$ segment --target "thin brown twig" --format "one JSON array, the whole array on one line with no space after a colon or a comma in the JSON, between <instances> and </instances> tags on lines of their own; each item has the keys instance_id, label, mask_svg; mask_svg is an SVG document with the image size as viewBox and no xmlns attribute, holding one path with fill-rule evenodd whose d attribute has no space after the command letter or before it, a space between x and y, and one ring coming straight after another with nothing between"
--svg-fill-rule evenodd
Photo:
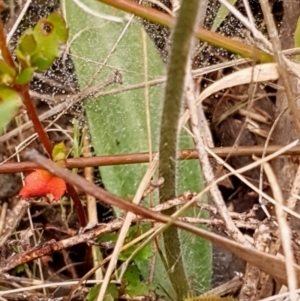
<instances>
[{"instance_id":1,"label":"thin brown twig","mask_svg":"<svg viewBox=\"0 0 300 301\"><path fill-rule=\"evenodd\" d=\"M149 152L143 153L134 153L110 155L89 157L72 158L66 159L66 167L70 169L75 168L95 167L102 166L123 165L130 164L149 163ZM245 156L253 156L251 155L261 156L264 152L264 146L260 146L237 146L232 151L232 147L216 147L211 149L215 154L222 158L226 157L230 151L231 155L236 157ZM34 162L24 161L22 162L12 162L0 164L0 173L12 173L30 171L37 169L40 166ZM178 151L178 160L187 160L198 159L198 155L196 149L187 149ZM296 156L300 155L300 144L292 148L287 150L281 155ZM265 155L269 155L283 148L283 146L277 145L269 145L265 151ZM155 156L158 152L155 152L151 155ZM208 153L209 158L213 156Z\"/></svg>"},{"instance_id":2,"label":"thin brown twig","mask_svg":"<svg viewBox=\"0 0 300 301\"><path fill-rule=\"evenodd\" d=\"M275 60L270 54L251 46L249 46L238 41L234 41L233 39L229 39L202 28L195 30L195 35L201 40L210 44L217 47L225 48L229 51L236 53L237 52L245 57L250 57L256 60L265 62L269 62ZM122 10L129 12L153 22L160 24L164 26L170 27L174 26L174 18L165 13L160 12L154 9L138 4L133 1L125 0L98 0L98 1Z\"/></svg>"},{"instance_id":3,"label":"thin brown twig","mask_svg":"<svg viewBox=\"0 0 300 301\"><path fill-rule=\"evenodd\" d=\"M38 117L37 113L34 107L30 98L28 87L27 85L15 85L14 87L21 97L31 120L37 133L49 156L51 159L52 153L52 145L48 136ZM3 25L2 21L0 19L0 47L2 56L5 62L17 73L17 69L12 57L11 53L7 45L6 40L6 36Z\"/></svg>"}]
</instances>

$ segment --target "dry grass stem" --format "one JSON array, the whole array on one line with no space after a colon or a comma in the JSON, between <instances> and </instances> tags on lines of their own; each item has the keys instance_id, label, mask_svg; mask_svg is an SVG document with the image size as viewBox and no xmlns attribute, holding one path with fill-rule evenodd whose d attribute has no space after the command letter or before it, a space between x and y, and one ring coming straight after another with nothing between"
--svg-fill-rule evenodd
<instances>
[{"instance_id":1,"label":"dry grass stem","mask_svg":"<svg viewBox=\"0 0 300 301\"><path fill-rule=\"evenodd\" d=\"M269 50L273 49L272 48L270 43L264 35L259 31L256 28L251 20L250 21L246 18L232 5L227 1L225 0L218 0L221 4L225 6L238 20L249 30L250 30L255 38L264 44L265 47Z\"/></svg>"},{"instance_id":2,"label":"dry grass stem","mask_svg":"<svg viewBox=\"0 0 300 301\"><path fill-rule=\"evenodd\" d=\"M292 250L291 237L291 231L288 224L287 219L287 214L281 209L284 204L284 200L281 189L278 182L276 177L269 163L264 163L263 166L267 177L271 186L272 192L274 197L276 201L275 209L280 232L281 239L279 240L282 244L285 257L286 268L288 276L288 285L290 292L290 301L297 301L297 294L294 292L297 288L297 280L296 273L294 267L294 255Z\"/></svg>"},{"instance_id":3,"label":"dry grass stem","mask_svg":"<svg viewBox=\"0 0 300 301\"><path fill-rule=\"evenodd\" d=\"M279 75L277 68L277 63L269 63L267 64L257 65L253 67L249 67L232 73L224 77L217 81L212 84L201 93L198 97L196 101L197 104L200 103L207 98L217 92L221 90L236 86L250 83L253 81L257 83L260 82L269 81L278 79ZM188 121L189 117L189 112L185 111L180 120L180 128L184 126L184 124Z\"/></svg>"},{"instance_id":4,"label":"dry grass stem","mask_svg":"<svg viewBox=\"0 0 300 301\"><path fill-rule=\"evenodd\" d=\"M243 235L235 225L232 220L229 214L225 203L217 185L213 185L214 181L214 176L212 168L210 164L208 156L204 146L204 137L200 135L200 130L198 117L196 104L194 91L195 91L194 85L190 73L188 73L187 80L187 84L185 94L189 111L191 122L191 128L193 133L193 137L196 149L198 153L200 163L204 177L208 184L212 184L211 186L210 193L213 201L220 215L225 223L227 231L229 232L231 237L235 240L245 245L250 247L250 245L245 239ZM202 106L198 107L201 111ZM203 124L203 119L200 123Z\"/></svg>"},{"instance_id":5,"label":"dry grass stem","mask_svg":"<svg viewBox=\"0 0 300 301\"><path fill-rule=\"evenodd\" d=\"M241 173L251 169L278 156L280 152L277 152L276 156L275 153L269 156L252 163L248 165L237 170L233 169L232 167L206 147L207 152L211 154L211 156L215 158L221 164L225 167L230 171L230 174L228 174L219 178L214 182L217 183L225 178L231 175L235 175L238 178L253 190L257 193L260 194L267 200L271 203L275 205L276 205L276 201L268 195L262 191L260 190L254 185L241 175ZM300 219L300 215L296 212L291 210L285 206L281 206L284 211L299 219ZM298 139L290 144L284 147L283 147L281 151L287 148L293 147L294 145L298 144ZM199 195L201 194L202 196L202 191Z\"/></svg>"},{"instance_id":6,"label":"dry grass stem","mask_svg":"<svg viewBox=\"0 0 300 301\"><path fill-rule=\"evenodd\" d=\"M6 226L4 230L4 231L0 237L0 246L1 248L16 229L22 219L27 211L29 207L29 203L23 200L20 200L16 206L14 207L12 211L7 214L6 219Z\"/></svg>"},{"instance_id":7,"label":"dry grass stem","mask_svg":"<svg viewBox=\"0 0 300 301\"><path fill-rule=\"evenodd\" d=\"M266 154L266 149L268 148L269 144L269 142L276 127L281 117L284 113L286 109L285 109L280 112L280 113L276 118L268 134L267 138L265 142L264 149L263 153L261 157L264 158ZM258 201L261 206L266 214L267 217L270 217L270 215L266 207L263 203L262 195L259 195ZM263 188L263 163L260 167L260 175L259 184L259 188L262 192ZM288 205L287 207L293 210L293 208L290 208Z\"/></svg>"},{"instance_id":8,"label":"dry grass stem","mask_svg":"<svg viewBox=\"0 0 300 301\"><path fill-rule=\"evenodd\" d=\"M259 294L259 290L263 290L263 286L259 287L262 272L255 266L247 263L245 272L244 281L241 290L239 294L239 301L254 301L258 299ZM269 252L269 245L273 238L271 234L274 231L271 231L271 225L272 221L267 221L260 223L254 234L254 248L262 252Z\"/></svg>"},{"instance_id":9,"label":"dry grass stem","mask_svg":"<svg viewBox=\"0 0 300 301\"><path fill-rule=\"evenodd\" d=\"M22 9L12 28L8 34L6 40L8 44L18 28L19 25L27 11L32 1L33 0L27 0Z\"/></svg>"},{"instance_id":10,"label":"dry grass stem","mask_svg":"<svg viewBox=\"0 0 300 301\"><path fill-rule=\"evenodd\" d=\"M98 224L97 208L96 199L95 197L89 194L86 194L86 204L87 212L88 224L90 223L94 224ZM102 255L98 247L96 246L92 246L92 250L93 266L98 266L99 262L103 261ZM90 141L85 133L83 133L83 156L86 157L92 157L92 154L89 148L90 142ZM84 175L87 181L94 182L94 168L92 167L86 167L84 170ZM103 272L101 268L99 268L95 273L95 279L98 280L102 280L103 278Z\"/></svg>"},{"instance_id":11,"label":"dry grass stem","mask_svg":"<svg viewBox=\"0 0 300 301\"><path fill-rule=\"evenodd\" d=\"M125 239L130 226L135 215L129 211L126 215L124 222L121 229L119 233L118 239L117 241L108 266L105 274L103 283L100 290L98 297L98 301L102 301L103 298L112 273L116 266L117 261L123 245ZM152 177L158 166L158 154L153 159L148 168L141 182L140 183L132 202L134 204L139 204L139 203L143 196L143 194L147 187Z\"/></svg>"},{"instance_id":12,"label":"dry grass stem","mask_svg":"<svg viewBox=\"0 0 300 301\"><path fill-rule=\"evenodd\" d=\"M239 290L243 282L242 277L242 275L238 276L236 276L231 280L221 285L206 292L199 297L203 297L218 296L231 295L235 293L235 292Z\"/></svg>"},{"instance_id":13,"label":"dry grass stem","mask_svg":"<svg viewBox=\"0 0 300 301\"><path fill-rule=\"evenodd\" d=\"M2 233L3 232L6 218L7 213L8 203L6 202L4 202L0 208L0 237Z\"/></svg>"}]
</instances>

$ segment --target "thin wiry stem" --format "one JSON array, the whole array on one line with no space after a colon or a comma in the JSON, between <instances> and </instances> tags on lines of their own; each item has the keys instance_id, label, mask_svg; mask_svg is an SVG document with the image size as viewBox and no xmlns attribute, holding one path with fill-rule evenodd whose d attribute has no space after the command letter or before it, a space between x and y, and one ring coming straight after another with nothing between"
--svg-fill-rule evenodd
<instances>
[{"instance_id":1,"label":"thin wiry stem","mask_svg":"<svg viewBox=\"0 0 300 301\"><path fill-rule=\"evenodd\" d=\"M172 46L169 59L167 74L167 78L161 122L159 150L160 155L159 170L159 177L164 178L164 184L159 188L160 200L162 203L176 196L176 162L179 126L179 122L183 101L183 94L186 78L186 69L189 62L189 54L193 35L193 31L196 23L198 11L199 0L190 0L188 1L183 1L180 9L178 15L172 38ZM165 250L169 268L169 277L179 300L183 299L188 293L189 287L183 262L181 246L178 229L174 227L170 227L163 234ZM173 208L167 210L165 214L172 215L177 210Z\"/></svg>"}]
</instances>

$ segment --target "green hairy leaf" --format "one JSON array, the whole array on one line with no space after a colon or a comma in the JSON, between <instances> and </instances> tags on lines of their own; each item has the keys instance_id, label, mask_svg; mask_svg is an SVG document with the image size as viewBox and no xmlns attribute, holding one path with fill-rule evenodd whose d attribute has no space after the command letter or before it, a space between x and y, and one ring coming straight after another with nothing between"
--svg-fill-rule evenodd
<instances>
[{"instance_id":1,"label":"green hairy leaf","mask_svg":"<svg viewBox=\"0 0 300 301\"><path fill-rule=\"evenodd\" d=\"M11 85L14 81L16 75L16 71L14 69L7 65L7 63L2 60L0 60L0 84L9 85Z\"/></svg>"},{"instance_id":2,"label":"green hairy leaf","mask_svg":"<svg viewBox=\"0 0 300 301\"><path fill-rule=\"evenodd\" d=\"M140 22L135 17L125 31L130 15L92 0L83 0L82 3L89 7L94 15L84 12L72 1L63 1L62 8L66 13L68 27L70 32L69 45L78 80L81 90L93 86L102 86L118 76L122 78L122 83L115 82L104 88L101 92L115 91L100 97L91 97L85 100L85 108L91 135L92 144L97 155L102 155L158 151L158 139L163 97L163 86L150 86L146 90L144 82L158 79L165 74L165 67L157 49L147 34L143 33L144 29ZM210 244L189 234L180 231L185 264L191 287L197 294L204 291L210 286L211 266L211 249ZM100 167L101 178L107 190L128 200L132 200L137 188L147 169L148 164L129 165ZM204 183L198 161L184 161L179 163L178 178L178 194L188 190L199 191L203 188ZM155 287L163 295L169 295L172 299L175 294L165 269L157 252L153 252L156 257L156 261L154 280ZM149 261L137 261L136 263L145 281L149 278ZM183 132L180 139L180 148L186 148L194 147L191 138ZM185 215L200 216L199 210L192 209ZM154 203L158 203L158 198L155 192L152 198ZM129 89L128 86L141 84L140 88ZM142 258L147 258L149 251ZM120 211L114 210L118 216ZM150 202L147 198L144 204ZM159 243L163 253L163 246Z\"/></svg>"},{"instance_id":3,"label":"green hairy leaf","mask_svg":"<svg viewBox=\"0 0 300 301\"><path fill-rule=\"evenodd\" d=\"M4 86L0 86L0 133L1 135L3 131L7 125L11 120L14 116L15 113L17 109L21 103L21 98L19 94L15 91L14 90Z\"/></svg>"},{"instance_id":4,"label":"green hairy leaf","mask_svg":"<svg viewBox=\"0 0 300 301\"><path fill-rule=\"evenodd\" d=\"M68 37L68 31L66 27L64 19L57 13L52 13L46 18L41 18L38 22L35 27L27 30L25 32L19 40L16 52L17 57L23 68L28 67L33 67L40 72L44 71L51 66L56 57L58 57L60 52L59 46L65 43Z\"/></svg>"}]
</instances>

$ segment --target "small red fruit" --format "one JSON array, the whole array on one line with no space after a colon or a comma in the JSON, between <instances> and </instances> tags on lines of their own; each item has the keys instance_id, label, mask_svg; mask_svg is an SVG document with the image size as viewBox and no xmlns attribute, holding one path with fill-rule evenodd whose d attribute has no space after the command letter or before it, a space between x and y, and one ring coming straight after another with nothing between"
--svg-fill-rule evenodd
<instances>
[{"instance_id":1,"label":"small red fruit","mask_svg":"<svg viewBox=\"0 0 300 301\"><path fill-rule=\"evenodd\" d=\"M21 190L19 194L22 198L25 198L37 196L43 196L47 194L52 194L56 201L61 198L66 190L66 184L64 180L58 177L56 177L44 170L38 169L28 175L25 179L25 185Z\"/></svg>"}]
</instances>

